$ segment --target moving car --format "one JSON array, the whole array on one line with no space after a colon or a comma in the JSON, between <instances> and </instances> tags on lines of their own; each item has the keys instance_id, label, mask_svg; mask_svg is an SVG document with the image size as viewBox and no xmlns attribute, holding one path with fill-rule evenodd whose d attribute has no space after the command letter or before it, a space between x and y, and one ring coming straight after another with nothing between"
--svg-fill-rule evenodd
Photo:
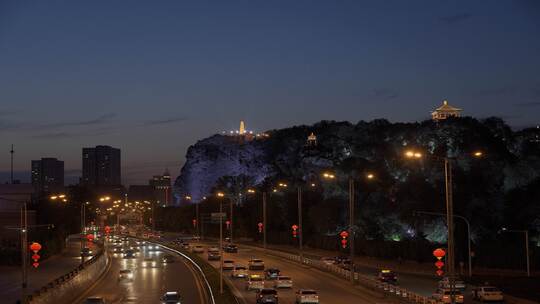
<instances>
[{"instance_id":1,"label":"moving car","mask_svg":"<svg viewBox=\"0 0 540 304\"><path fill-rule=\"evenodd\" d=\"M246 290L250 291L251 290L259 290L264 288L264 280L262 276L260 275L249 275L246 284Z\"/></svg>"},{"instance_id":2,"label":"moving car","mask_svg":"<svg viewBox=\"0 0 540 304\"><path fill-rule=\"evenodd\" d=\"M220 260L221 258L221 256L218 250L217 252L214 251L210 251L209 249L208 254L208 259L209 261L214 260Z\"/></svg>"},{"instance_id":3,"label":"moving car","mask_svg":"<svg viewBox=\"0 0 540 304\"><path fill-rule=\"evenodd\" d=\"M321 260L324 264L329 265L334 265L336 262L335 258L329 257L322 257Z\"/></svg>"},{"instance_id":4,"label":"moving car","mask_svg":"<svg viewBox=\"0 0 540 304\"><path fill-rule=\"evenodd\" d=\"M317 293L315 290L307 289L299 289L296 293L295 304L318 304L319 302L319 298Z\"/></svg>"},{"instance_id":5,"label":"moving car","mask_svg":"<svg viewBox=\"0 0 540 304\"><path fill-rule=\"evenodd\" d=\"M440 288L431 296L440 303L451 303L451 291L448 289L442 289ZM454 290L455 303L464 303L464 297L462 293L458 290Z\"/></svg>"},{"instance_id":6,"label":"moving car","mask_svg":"<svg viewBox=\"0 0 540 304\"><path fill-rule=\"evenodd\" d=\"M500 302L504 301L504 297L502 291L501 292L498 288L491 286L483 286L475 288L472 291L472 298L483 302L486 301L495 301Z\"/></svg>"},{"instance_id":7,"label":"moving car","mask_svg":"<svg viewBox=\"0 0 540 304\"><path fill-rule=\"evenodd\" d=\"M162 304L179 304L181 303L180 298L180 296L178 292L174 291L175 292L166 292L160 299Z\"/></svg>"},{"instance_id":8,"label":"moving car","mask_svg":"<svg viewBox=\"0 0 540 304\"><path fill-rule=\"evenodd\" d=\"M250 259L248 262L248 266L249 270L264 270L265 266L263 260L259 259Z\"/></svg>"},{"instance_id":9,"label":"moving car","mask_svg":"<svg viewBox=\"0 0 540 304\"><path fill-rule=\"evenodd\" d=\"M159 245L156 245L150 244L146 246L146 249L149 251L159 251L161 250Z\"/></svg>"},{"instance_id":10,"label":"moving car","mask_svg":"<svg viewBox=\"0 0 540 304\"><path fill-rule=\"evenodd\" d=\"M86 299L83 304L106 304L106 301L101 297L90 297Z\"/></svg>"},{"instance_id":11,"label":"moving car","mask_svg":"<svg viewBox=\"0 0 540 304\"><path fill-rule=\"evenodd\" d=\"M120 270L118 278L119 282L121 280L132 280L133 278L133 274L132 270L126 269L122 269L124 270Z\"/></svg>"},{"instance_id":12,"label":"moving car","mask_svg":"<svg viewBox=\"0 0 540 304\"><path fill-rule=\"evenodd\" d=\"M223 263L223 270L233 270L234 268L234 261L232 260L224 260Z\"/></svg>"},{"instance_id":13,"label":"moving car","mask_svg":"<svg viewBox=\"0 0 540 304\"><path fill-rule=\"evenodd\" d=\"M274 284L274 288L292 288L293 286L293 282L291 277L287 276L279 276L275 279Z\"/></svg>"},{"instance_id":14,"label":"moving car","mask_svg":"<svg viewBox=\"0 0 540 304\"><path fill-rule=\"evenodd\" d=\"M450 282L449 277L445 277L438 282L438 287L442 289L450 289ZM462 291L464 291L466 288L466 284L461 280L456 279L454 282L455 289Z\"/></svg>"},{"instance_id":15,"label":"moving car","mask_svg":"<svg viewBox=\"0 0 540 304\"><path fill-rule=\"evenodd\" d=\"M86 257L87 257L91 256L93 252L91 252L93 251L89 249L91 248L86 247L81 250L81 256Z\"/></svg>"},{"instance_id":16,"label":"moving car","mask_svg":"<svg viewBox=\"0 0 540 304\"><path fill-rule=\"evenodd\" d=\"M225 252L230 253L237 253L238 251L238 246L234 244L229 244L225 245L223 249L224 249Z\"/></svg>"},{"instance_id":17,"label":"moving car","mask_svg":"<svg viewBox=\"0 0 540 304\"><path fill-rule=\"evenodd\" d=\"M258 291L256 297L256 303L259 304L270 303L274 304L278 304L278 297L277 292L275 289L267 288L263 288Z\"/></svg>"},{"instance_id":18,"label":"moving car","mask_svg":"<svg viewBox=\"0 0 540 304\"><path fill-rule=\"evenodd\" d=\"M386 269L384 269L380 271L377 277L377 278L380 282L389 283L396 283L397 281L397 276L393 271Z\"/></svg>"},{"instance_id":19,"label":"moving car","mask_svg":"<svg viewBox=\"0 0 540 304\"><path fill-rule=\"evenodd\" d=\"M201 245L196 245L192 247L192 252L195 253L204 253L204 247Z\"/></svg>"},{"instance_id":20,"label":"moving car","mask_svg":"<svg viewBox=\"0 0 540 304\"><path fill-rule=\"evenodd\" d=\"M130 249L126 250L125 250L123 254L123 258L126 259L130 258L134 258L136 257L136 253L132 250L128 250Z\"/></svg>"},{"instance_id":21,"label":"moving car","mask_svg":"<svg viewBox=\"0 0 540 304\"><path fill-rule=\"evenodd\" d=\"M246 267L245 266L237 265L236 265L232 271L231 273L231 277L234 278L246 278L248 275L248 271Z\"/></svg>"},{"instance_id":22,"label":"moving car","mask_svg":"<svg viewBox=\"0 0 540 304\"><path fill-rule=\"evenodd\" d=\"M148 268L153 267L157 267L158 265L158 263L152 258L145 258L142 262L142 267L146 267Z\"/></svg>"},{"instance_id":23,"label":"moving car","mask_svg":"<svg viewBox=\"0 0 540 304\"><path fill-rule=\"evenodd\" d=\"M266 269L264 273L265 277L265 279L270 280L276 279L279 275L280 274L280 270L276 268L268 268L270 269Z\"/></svg>"},{"instance_id":24,"label":"moving car","mask_svg":"<svg viewBox=\"0 0 540 304\"><path fill-rule=\"evenodd\" d=\"M175 257L169 254L166 255L161 258L161 262L164 264L174 263L175 261Z\"/></svg>"}]
</instances>

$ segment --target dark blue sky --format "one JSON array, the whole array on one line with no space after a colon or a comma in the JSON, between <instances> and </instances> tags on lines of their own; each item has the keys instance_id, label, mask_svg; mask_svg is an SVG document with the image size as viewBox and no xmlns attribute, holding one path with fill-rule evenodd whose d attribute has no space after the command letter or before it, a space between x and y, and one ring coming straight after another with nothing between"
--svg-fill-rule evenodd
<instances>
[{"instance_id":1,"label":"dark blue sky","mask_svg":"<svg viewBox=\"0 0 540 304\"><path fill-rule=\"evenodd\" d=\"M540 3L534 0L482 1L215 1L12 1L0 0L0 140L3 152L0 158L0 172L9 171L9 144L14 143L17 151L15 166L17 171L28 171L31 159L49 155L65 160L68 175L79 175L81 147L108 144L122 149L124 182L139 183L168 167L177 175L188 146L204 136L237 127L239 119L246 119L249 128L258 131L314 122L323 119L358 121L384 117L394 121L421 121L444 99L464 109L464 114L476 117L500 116L516 128L540 123Z\"/></svg>"}]
</instances>

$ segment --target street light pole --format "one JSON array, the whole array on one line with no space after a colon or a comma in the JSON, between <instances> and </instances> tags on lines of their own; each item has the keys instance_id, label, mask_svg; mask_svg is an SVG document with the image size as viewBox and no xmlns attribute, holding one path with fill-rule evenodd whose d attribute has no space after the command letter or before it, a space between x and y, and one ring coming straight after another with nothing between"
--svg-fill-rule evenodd
<instances>
[{"instance_id":1,"label":"street light pole","mask_svg":"<svg viewBox=\"0 0 540 304\"><path fill-rule=\"evenodd\" d=\"M298 230L299 238L299 254L302 265L304 263L303 248L303 234L302 213L302 190L301 186L297 186L297 191L298 199L297 197L298 207L298 220L299 226Z\"/></svg>"},{"instance_id":2,"label":"street light pole","mask_svg":"<svg viewBox=\"0 0 540 304\"><path fill-rule=\"evenodd\" d=\"M507 232L524 233L525 239L525 245L526 261L526 265L527 277L530 277L530 266L529 247L529 243L528 230L508 230L505 228L502 229L503 232Z\"/></svg>"},{"instance_id":3,"label":"street light pole","mask_svg":"<svg viewBox=\"0 0 540 304\"><path fill-rule=\"evenodd\" d=\"M85 203L81 202L81 211L80 209L81 215L81 221L80 223L81 227L80 244L81 260L81 264L85 263L84 262L84 256L83 252L84 246L84 239L85 219Z\"/></svg>"},{"instance_id":4,"label":"street light pole","mask_svg":"<svg viewBox=\"0 0 540 304\"><path fill-rule=\"evenodd\" d=\"M447 210L447 218L448 240L448 272L450 287L450 292L451 304L455 303L455 272L454 243L454 238L453 215L453 198L452 167L452 163L450 158L446 157L444 158L445 174L446 202Z\"/></svg>"},{"instance_id":5,"label":"street light pole","mask_svg":"<svg viewBox=\"0 0 540 304\"><path fill-rule=\"evenodd\" d=\"M233 241L233 206L233 199L230 198L230 217L229 221L230 237L229 241L232 245Z\"/></svg>"},{"instance_id":6,"label":"street light pole","mask_svg":"<svg viewBox=\"0 0 540 304\"><path fill-rule=\"evenodd\" d=\"M219 247L220 253L220 294L223 294L223 222L222 224L223 218L222 201L220 198L220 249Z\"/></svg>"},{"instance_id":7,"label":"street light pole","mask_svg":"<svg viewBox=\"0 0 540 304\"><path fill-rule=\"evenodd\" d=\"M266 235L267 227L266 229L267 221L267 195L265 190L262 194L263 214L263 247L266 254L267 244L267 233Z\"/></svg>"},{"instance_id":8,"label":"street light pole","mask_svg":"<svg viewBox=\"0 0 540 304\"><path fill-rule=\"evenodd\" d=\"M22 277L22 289L23 301L26 302L25 296L27 285L27 249L28 241L27 239L28 235L28 231L27 204L28 203L24 202L21 211L21 255Z\"/></svg>"},{"instance_id":9,"label":"street light pole","mask_svg":"<svg viewBox=\"0 0 540 304\"><path fill-rule=\"evenodd\" d=\"M351 177L349 177L349 222L350 254L350 281L353 285L355 281L354 274L354 270L355 266L354 262L355 248L354 244L355 242L355 238L353 226L354 226L354 204L355 198L354 179Z\"/></svg>"}]
</instances>

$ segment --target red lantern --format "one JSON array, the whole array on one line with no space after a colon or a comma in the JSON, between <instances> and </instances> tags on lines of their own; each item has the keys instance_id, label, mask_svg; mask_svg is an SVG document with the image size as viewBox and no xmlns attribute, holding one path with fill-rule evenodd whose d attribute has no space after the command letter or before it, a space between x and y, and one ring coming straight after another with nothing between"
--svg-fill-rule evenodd
<instances>
[{"instance_id":1,"label":"red lantern","mask_svg":"<svg viewBox=\"0 0 540 304\"><path fill-rule=\"evenodd\" d=\"M446 253L442 248L438 248L433 251L433 255L439 260L441 260L446 254Z\"/></svg>"},{"instance_id":2,"label":"red lantern","mask_svg":"<svg viewBox=\"0 0 540 304\"><path fill-rule=\"evenodd\" d=\"M110 233L111 229L109 226L105 226L105 228L104 229L106 234L108 235Z\"/></svg>"},{"instance_id":3,"label":"red lantern","mask_svg":"<svg viewBox=\"0 0 540 304\"><path fill-rule=\"evenodd\" d=\"M226 229L229 230L230 229L230 225L231 223L228 219L226 222Z\"/></svg>"},{"instance_id":4,"label":"red lantern","mask_svg":"<svg viewBox=\"0 0 540 304\"><path fill-rule=\"evenodd\" d=\"M439 261L435 262L435 267L436 265L437 269L441 269L444 265L444 261L443 263L441 260L437 260Z\"/></svg>"},{"instance_id":5,"label":"red lantern","mask_svg":"<svg viewBox=\"0 0 540 304\"><path fill-rule=\"evenodd\" d=\"M42 247L39 243L35 242L33 242L30 246L30 250L31 250L35 253L37 253Z\"/></svg>"},{"instance_id":6,"label":"red lantern","mask_svg":"<svg viewBox=\"0 0 540 304\"><path fill-rule=\"evenodd\" d=\"M342 248L346 248L347 246L347 239L349 235L349 233L348 232L344 230L345 231L343 231L339 234L342 239L341 240L341 244Z\"/></svg>"},{"instance_id":7,"label":"red lantern","mask_svg":"<svg viewBox=\"0 0 540 304\"><path fill-rule=\"evenodd\" d=\"M436 272L436 273L438 276L442 276L444 273L445 272L440 269L439 268Z\"/></svg>"},{"instance_id":8,"label":"red lantern","mask_svg":"<svg viewBox=\"0 0 540 304\"><path fill-rule=\"evenodd\" d=\"M32 260L36 261L40 259L40 256L37 254L33 254L31 258L32 258Z\"/></svg>"},{"instance_id":9,"label":"red lantern","mask_svg":"<svg viewBox=\"0 0 540 304\"><path fill-rule=\"evenodd\" d=\"M347 246L347 240L346 239L342 239L341 242L342 248L346 248Z\"/></svg>"},{"instance_id":10,"label":"red lantern","mask_svg":"<svg viewBox=\"0 0 540 304\"><path fill-rule=\"evenodd\" d=\"M193 219L192 222L193 227L196 228L197 224L197 220L195 219Z\"/></svg>"},{"instance_id":11,"label":"red lantern","mask_svg":"<svg viewBox=\"0 0 540 304\"><path fill-rule=\"evenodd\" d=\"M94 239L94 235L92 234L88 234L86 237L89 242L92 242Z\"/></svg>"},{"instance_id":12,"label":"red lantern","mask_svg":"<svg viewBox=\"0 0 540 304\"><path fill-rule=\"evenodd\" d=\"M295 224L291 226L292 230L292 234L293 238L296 238L297 236L297 230L299 227Z\"/></svg>"},{"instance_id":13,"label":"red lantern","mask_svg":"<svg viewBox=\"0 0 540 304\"><path fill-rule=\"evenodd\" d=\"M39 265L39 263L37 262L35 262L31 265L35 268L37 268Z\"/></svg>"},{"instance_id":14,"label":"red lantern","mask_svg":"<svg viewBox=\"0 0 540 304\"><path fill-rule=\"evenodd\" d=\"M258 232L261 233L262 233L263 229L263 223L259 222L257 226L258 226Z\"/></svg>"}]
</instances>

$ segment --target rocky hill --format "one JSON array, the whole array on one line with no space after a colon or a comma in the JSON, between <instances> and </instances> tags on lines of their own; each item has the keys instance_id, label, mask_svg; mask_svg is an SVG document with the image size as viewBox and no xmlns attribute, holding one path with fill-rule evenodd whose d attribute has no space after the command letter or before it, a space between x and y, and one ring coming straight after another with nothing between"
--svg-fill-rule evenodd
<instances>
[{"instance_id":1,"label":"rocky hill","mask_svg":"<svg viewBox=\"0 0 540 304\"><path fill-rule=\"evenodd\" d=\"M321 171L332 169L343 181L348 176L355 176L363 187L361 178L365 172L374 172L377 177L376 187L365 185L369 195L361 191L359 201L371 208L363 208L362 216L379 226L389 221L385 235L393 235L395 231L408 231L407 225L415 221L409 217L413 210L441 210L440 205L444 200L443 184L444 180L442 163L428 159L417 161L408 160L403 157L404 151L412 148L421 150L428 155L446 155L456 158L454 170L456 213L472 218L479 217L474 223L479 234L491 231L504 224L518 223L536 227L540 226L540 197L536 185L540 185L540 129L533 128L515 132L500 119L492 118L480 120L465 117L452 119L438 123L427 121L416 123L391 123L385 120L361 121L355 124L347 122L322 121L311 126L299 126L267 132L268 138L250 140L239 136L216 135L199 141L188 149L185 163L175 184L175 192L178 199L188 194L197 201L210 194L216 186L225 187L224 180L242 178L241 189L279 180L324 182L319 179ZM346 182L325 186L324 197L347 196ZM317 143L307 144L307 136L312 132L317 136ZM481 160L472 157L471 152L482 149L484 156ZM519 208L507 206L511 200L519 200ZM369 225L365 224L362 229L369 231ZM525 196L527 201L520 201Z\"/></svg>"}]
</instances>

